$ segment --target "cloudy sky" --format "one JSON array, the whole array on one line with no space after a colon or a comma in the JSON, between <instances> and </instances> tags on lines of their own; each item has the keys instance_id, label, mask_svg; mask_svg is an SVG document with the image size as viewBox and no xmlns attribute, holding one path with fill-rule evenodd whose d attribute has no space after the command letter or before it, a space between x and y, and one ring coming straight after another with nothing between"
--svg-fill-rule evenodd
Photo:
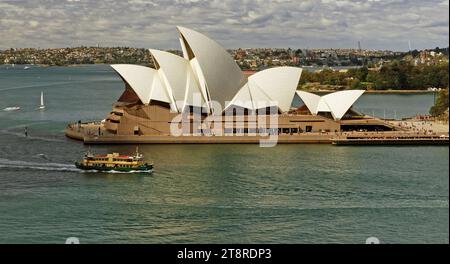
<instances>
[{"instance_id":1,"label":"cloudy sky","mask_svg":"<svg viewBox=\"0 0 450 264\"><path fill-rule=\"evenodd\" d=\"M180 25L194 29L207 34L227 48L248 47L334 48L355 48L360 40L363 48L374 49L407 50L409 40L413 49L433 48L437 46L445 47L449 45L449 0L252 0L103 0L0 0L0 49L15 47L61 47L85 45L149 47L164 49L176 48L180 49L175 26Z\"/></svg>"}]
</instances>

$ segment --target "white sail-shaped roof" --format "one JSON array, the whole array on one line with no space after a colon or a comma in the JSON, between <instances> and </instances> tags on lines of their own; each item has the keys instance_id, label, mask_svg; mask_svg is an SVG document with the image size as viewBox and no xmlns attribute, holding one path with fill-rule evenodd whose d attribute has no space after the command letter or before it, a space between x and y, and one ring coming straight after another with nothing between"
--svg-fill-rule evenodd
<instances>
[{"instance_id":1,"label":"white sail-shaped roof","mask_svg":"<svg viewBox=\"0 0 450 264\"><path fill-rule=\"evenodd\" d=\"M168 52L158 50L150 49L150 51L156 62L156 66L159 74L163 76L161 79L165 81L165 84L171 95L176 103L179 112L183 111L184 105L191 105L195 103L200 104L204 103L204 100L199 100L199 102L194 102L197 100L192 100L192 93L200 93L198 82L190 66L189 61L184 58ZM189 97L189 101L187 102L185 97ZM195 105L198 106L202 105Z\"/></svg>"},{"instance_id":2,"label":"white sail-shaped roof","mask_svg":"<svg viewBox=\"0 0 450 264\"><path fill-rule=\"evenodd\" d=\"M199 88L203 96L204 100L208 101L209 103L209 95L207 90L205 78L200 68L197 58L193 58L195 59L189 60L192 72L196 78L198 82ZM206 105L209 113L209 104Z\"/></svg>"},{"instance_id":3,"label":"white sail-shaped roof","mask_svg":"<svg viewBox=\"0 0 450 264\"><path fill-rule=\"evenodd\" d=\"M312 114L317 114L318 112L318 107L321 100L321 96L312 93L301 91L296 91L297 95L300 97L303 102L307 107Z\"/></svg>"},{"instance_id":4,"label":"white sail-shaped roof","mask_svg":"<svg viewBox=\"0 0 450 264\"><path fill-rule=\"evenodd\" d=\"M330 109L332 114L335 119L341 119L348 110L364 92L364 90L349 90L347 91L340 91L330 94L328 94L322 97L327 104Z\"/></svg>"},{"instance_id":5,"label":"white sail-shaped roof","mask_svg":"<svg viewBox=\"0 0 450 264\"><path fill-rule=\"evenodd\" d=\"M364 90L350 90L346 91L340 91L325 95L321 97L317 95L310 93L302 91L295 91L309 109L311 113L316 114L319 112L330 112L335 120L340 120L350 108L354 103L364 92Z\"/></svg>"},{"instance_id":6,"label":"white sail-shaped roof","mask_svg":"<svg viewBox=\"0 0 450 264\"><path fill-rule=\"evenodd\" d=\"M271 98L269 96L264 90L260 88L258 84L253 81L253 80L249 79L248 82L250 93L252 100L253 109L259 109L271 106L277 106L277 102Z\"/></svg>"},{"instance_id":7,"label":"white sail-shaped roof","mask_svg":"<svg viewBox=\"0 0 450 264\"><path fill-rule=\"evenodd\" d=\"M139 98L143 104L149 104L151 100L156 100L164 102L171 103L171 101L168 95L167 91L159 77L158 72L154 69L148 67L136 65L122 64L111 65L111 66L133 90Z\"/></svg>"},{"instance_id":8,"label":"white sail-shaped roof","mask_svg":"<svg viewBox=\"0 0 450 264\"><path fill-rule=\"evenodd\" d=\"M191 60L195 58L197 60L199 68L195 70L197 75L202 75L204 79L198 78L200 82L204 81L204 84L200 83L201 86L205 86L209 96L208 100L213 100L219 102L223 107L225 102L231 100L245 83L245 78L239 67L229 53L220 45L217 42L202 34L193 30L182 27L178 27L180 34L180 40L185 58Z\"/></svg>"},{"instance_id":9,"label":"white sail-shaped roof","mask_svg":"<svg viewBox=\"0 0 450 264\"><path fill-rule=\"evenodd\" d=\"M157 74L155 70L151 68L143 66L124 64L111 65L111 67L121 76L123 80L127 82L142 102L142 103L147 104L150 102L150 93L153 82L153 80Z\"/></svg>"},{"instance_id":10,"label":"white sail-shaped roof","mask_svg":"<svg viewBox=\"0 0 450 264\"><path fill-rule=\"evenodd\" d=\"M184 100L183 109L187 106L190 106L201 107L205 106L205 96L202 92L200 87L199 86L199 82L191 67L188 67L187 70L186 88ZM206 108L208 109L207 105Z\"/></svg>"},{"instance_id":11,"label":"white sail-shaped roof","mask_svg":"<svg viewBox=\"0 0 450 264\"><path fill-rule=\"evenodd\" d=\"M275 67L258 72L254 74L249 77L249 82L251 86L256 85L273 101L278 102L278 106L282 112L289 111L298 85L302 70L301 68L293 67ZM260 98L252 98L257 102Z\"/></svg>"},{"instance_id":12,"label":"white sail-shaped roof","mask_svg":"<svg viewBox=\"0 0 450 264\"><path fill-rule=\"evenodd\" d=\"M271 106L278 106L281 111L284 112L289 111L290 107L292 103L302 70L301 68L289 67L276 67L259 72L249 77L247 84L243 86L226 108L230 107L232 104L254 110Z\"/></svg>"},{"instance_id":13,"label":"white sail-shaped roof","mask_svg":"<svg viewBox=\"0 0 450 264\"><path fill-rule=\"evenodd\" d=\"M154 78L153 81L152 88L150 92L150 99L153 100L165 102L170 103L171 105L172 110L176 110L172 108L174 108L174 106L170 97L167 90L163 84L160 78Z\"/></svg>"},{"instance_id":14,"label":"white sail-shaped roof","mask_svg":"<svg viewBox=\"0 0 450 264\"><path fill-rule=\"evenodd\" d=\"M183 58L168 52L150 49L155 65L155 69L136 65L111 65L114 69L133 90L144 104L149 104L151 100L155 100L169 103L172 111L183 112L186 106L206 107L209 113L221 114L221 111L212 110L213 101L227 107L234 105L254 110L271 106L278 106L282 112L289 111L302 70L301 68L289 67L280 67L268 69L255 74L246 79L239 67L228 52L216 42L203 34L183 27L178 27L180 35L180 41L183 51ZM338 113L342 110L338 107L333 105ZM315 110L320 109L314 106Z\"/></svg>"},{"instance_id":15,"label":"white sail-shaped roof","mask_svg":"<svg viewBox=\"0 0 450 264\"><path fill-rule=\"evenodd\" d=\"M180 109L183 103L184 99L184 95L186 87L186 77L187 65L185 59L174 54L168 52L150 49L152 55L156 62L156 68L161 76L161 78L164 82L165 85L177 106L178 110Z\"/></svg>"},{"instance_id":16,"label":"white sail-shaped roof","mask_svg":"<svg viewBox=\"0 0 450 264\"><path fill-rule=\"evenodd\" d=\"M232 105L254 110L254 107L252 98L250 94L250 89L248 83L242 87L236 95L229 103L225 108L225 110L232 106Z\"/></svg>"}]
</instances>

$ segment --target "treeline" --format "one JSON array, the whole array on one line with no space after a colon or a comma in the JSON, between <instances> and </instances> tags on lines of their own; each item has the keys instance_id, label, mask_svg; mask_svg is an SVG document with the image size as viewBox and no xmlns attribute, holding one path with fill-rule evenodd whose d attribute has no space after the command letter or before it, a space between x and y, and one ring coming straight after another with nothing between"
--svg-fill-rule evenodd
<instances>
[{"instance_id":1,"label":"treeline","mask_svg":"<svg viewBox=\"0 0 450 264\"><path fill-rule=\"evenodd\" d=\"M432 65L421 65L415 66L411 63L406 61L393 61L384 65L378 70L370 70L366 67L354 69L350 69L346 72L341 72L328 69L318 72L313 72L303 71L300 82L300 86L309 83L319 83L322 85L344 86L353 89L366 89L385 90L389 89L398 90L412 90L425 89L430 87L445 88L449 87L449 66L448 62Z\"/></svg>"},{"instance_id":2,"label":"treeline","mask_svg":"<svg viewBox=\"0 0 450 264\"><path fill-rule=\"evenodd\" d=\"M431 107L430 112L431 115L434 116L441 116L446 113L448 119L449 99L449 90L447 89L439 92L435 105Z\"/></svg>"},{"instance_id":3,"label":"treeline","mask_svg":"<svg viewBox=\"0 0 450 264\"><path fill-rule=\"evenodd\" d=\"M150 52L146 49L141 48L119 47L82 47L57 48L51 49L36 49L32 48L16 49L11 49L0 51L0 64L36 64L54 66L60 66L80 64L95 64L99 63L114 64L140 64L146 65L152 62Z\"/></svg>"}]
</instances>

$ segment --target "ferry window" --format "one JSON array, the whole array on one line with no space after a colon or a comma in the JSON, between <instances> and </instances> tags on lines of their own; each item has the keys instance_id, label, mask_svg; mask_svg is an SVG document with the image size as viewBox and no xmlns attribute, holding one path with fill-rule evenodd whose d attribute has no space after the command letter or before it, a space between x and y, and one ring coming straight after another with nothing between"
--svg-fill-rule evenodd
<instances>
[{"instance_id":1,"label":"ferry window","mask_svg":"<svg viewBox=\"0 0 450 264\"><path fill-rule=\"evenodd\" d=\"M306 130L305 128L306 132L311 132L312 130L312 126L306 126Z\"/></svg>"}]
</instances>

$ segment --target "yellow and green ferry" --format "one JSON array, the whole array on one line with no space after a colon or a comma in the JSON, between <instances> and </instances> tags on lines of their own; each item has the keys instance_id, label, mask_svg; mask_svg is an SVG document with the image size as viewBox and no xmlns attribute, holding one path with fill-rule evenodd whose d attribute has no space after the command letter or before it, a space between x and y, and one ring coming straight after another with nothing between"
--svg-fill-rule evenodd
<instances>
[{"instance_id":1,"label":"yellow and green ferry","mask_svg":"<svg viewBox=\"0 0 450 264\"><path fill-rule=\"evenodd\" d=\"M95 155L88 151L81 162L75 162L75 166L79 169L89 171L104 171L109 172L113 171L122 172L152 172L153 168L153 164L150 164L143 161L143 155L136 150L136 154L132 156L128 155L121 155L117 153L99 155Z\"/></svg>"}]
</instances>

